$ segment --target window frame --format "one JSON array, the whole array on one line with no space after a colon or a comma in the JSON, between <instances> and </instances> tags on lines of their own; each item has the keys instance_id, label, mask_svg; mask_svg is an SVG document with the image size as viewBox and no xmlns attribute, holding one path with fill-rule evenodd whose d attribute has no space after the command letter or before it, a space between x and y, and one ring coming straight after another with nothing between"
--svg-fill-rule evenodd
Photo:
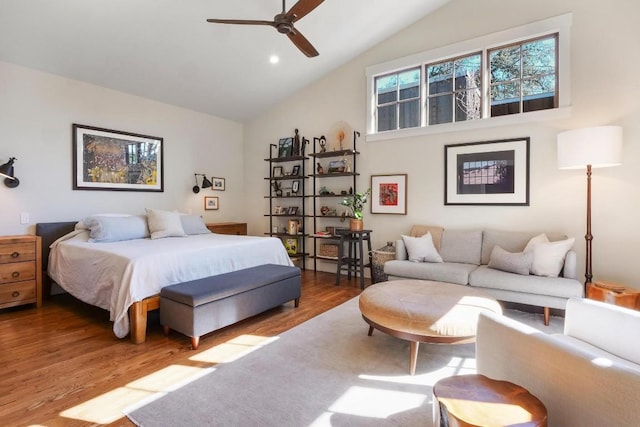
<instances>
[{"instance_id":1,"label":"window frame","mask_svg":"<svg viewBox=\"0 0 640 427\"><path fill-rule=\"evenodd\" d=\"M570 117L571 103L570 72L570 32L573 14L569 13L532 23L401 58L366 67L367 89L367 141L373 141L483 128L565 118ZM553 35L557 32L556 63L557 70L556 93L556 108L490 117L490 77L487 71L488 51L514 44L521 44L527 41ZM456 121L434 125L427 125L426 102L426 65L450 60L470 55L482 51L482 87L483 117L477 120ZM422 110L420 127L390 130L378 132L376 126L375 79L380 76L398 73L417 67L422 67Z\"/></svg>"}]
</instances>

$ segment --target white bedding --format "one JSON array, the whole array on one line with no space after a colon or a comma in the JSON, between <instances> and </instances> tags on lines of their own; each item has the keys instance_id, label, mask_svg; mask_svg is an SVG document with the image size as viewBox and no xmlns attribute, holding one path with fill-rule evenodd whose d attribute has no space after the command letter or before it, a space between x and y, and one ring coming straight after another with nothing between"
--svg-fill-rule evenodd
<instances>
[{"instance_id":1,"label":"white bedding","mask_svg":"<svg viewBox=\"0 0 640 427\"><path fill-rule=\"evenodd\" d=\"M120 338L125 337L129 332L128 308L135 302L159 293L161 287L268 263L293 266L280 238L212 234L207 234L151 240L142 239L105 243L93 243L88 241L89 231L79 230L68 234L51 245L48 269L49 276L65 290L82 301L109 310L115 335Z\"/></svg>"}]
</instances>

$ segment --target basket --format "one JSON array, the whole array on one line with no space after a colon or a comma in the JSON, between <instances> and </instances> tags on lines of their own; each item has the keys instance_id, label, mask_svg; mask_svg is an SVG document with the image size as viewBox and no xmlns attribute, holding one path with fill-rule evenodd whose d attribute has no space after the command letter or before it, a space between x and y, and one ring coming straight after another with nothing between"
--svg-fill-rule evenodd
<instances>
[{"instance_id":1,"label":"basket","mask_svg":"<svg viewBox=\"0 0 640 427\"><path fill-rule=\"evenodd\" d=\"M338 245L336 244L320 244L319 248L319 252L318 255L322 257L338 258Z\"/></svg>"},{"instance_id":2,"label":"basket","mask_svg":"<svg viewBox=\"0 0 640 427\"><path fill-rule=\"evenodd\" d=\"M392 242L387 242L387 245L379 249L372 251L372 283L387 281L389 276L384 273L384 265L387 261L395 259L396 250Z\"/></svg>"}]
</instances>

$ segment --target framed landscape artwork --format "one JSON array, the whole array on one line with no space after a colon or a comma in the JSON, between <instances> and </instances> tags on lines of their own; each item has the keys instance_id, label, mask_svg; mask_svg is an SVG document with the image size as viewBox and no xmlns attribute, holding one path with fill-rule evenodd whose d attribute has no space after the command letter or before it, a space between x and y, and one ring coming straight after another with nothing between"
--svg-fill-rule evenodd
<instances>
[{"instance_id":1,"label":"framed landscape artwork","mask_svg":"<svg viewBox=\"0 0 640 427\"><path fill-rule=\"evenodd\" d=\"M212 190L223 191L225 190L225 178L216 177L212 177Z\"/></svg>"},{"instance_id":2,"label":"framed landscape artwork","mask_svg":"<svg viewBox=\"0 0 640 427\"><path fill-rule=\"evenodd\" d=\"M394 214L407 215L407 174L394 174L392 175L371 175L371 214Z\"/></svg>"},{"instance_id":3,"label":"framed landscape artwork","mask_svg":"<svg viewBox=\"0 0 640 427\"><path fill-rule=\"evenodd\" d=\"M163 138L81 125L73 123L73 190L109 190L163 192Z\"/></svg>"},{"instance_id":4,"label":"framed landscape artwork","mask_svg":"<svg viewBox=\"0 0 640 427\"><path fill-rule=\"evenodd\" d=\"M213 196L214 197L210 197L206 196L208 197L204 197L204 206L205 210L218 210L219 208L219 197Z\"/></svg>"},{"instance_id":5,"label":"framed landscape artwork","mask_svg":"<svg viewBox=\"0 0 640 427\"><path fill-rule=\"evenodd\" d=\"M449 145L445 145L445 205L502 205L529 206L529 155L530 137L519 138Z\"/></svg>"}]
</instances>

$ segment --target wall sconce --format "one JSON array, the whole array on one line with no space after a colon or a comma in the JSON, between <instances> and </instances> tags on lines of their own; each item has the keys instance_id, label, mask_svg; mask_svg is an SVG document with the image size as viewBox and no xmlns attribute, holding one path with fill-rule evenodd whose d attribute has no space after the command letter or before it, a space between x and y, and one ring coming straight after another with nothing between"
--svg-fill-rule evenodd
<instances>
[{"instance_id":1,"label":"wall sconce","mask_svg":"<svg viewBox=\"0 0 640 427\"><path fill-rule=\"evenodd\" d=\"M4 182L5 185L10 188L16 188L19 184L19 180L14 175L14 168L13 164L16 159L15 157L11 157L8 162L0 166L0 176L5 177Z\"/></svg>"},{"instance_id":2,"label":"wall sconce","mask_svg":"<svg viewBox=\"0 0 640 427\"><path fill-rule=\"evenodd\" d=\"M212 182L204 175L206 174L196 174L198 173L194 174L195 178L196 184L192 189L195 194L199 193L201 187L203 189L210 188L213 186ZM202 176L203 178L202 183L202 187L198 186L197 176Z\"/></svg>"}]
</instances>

